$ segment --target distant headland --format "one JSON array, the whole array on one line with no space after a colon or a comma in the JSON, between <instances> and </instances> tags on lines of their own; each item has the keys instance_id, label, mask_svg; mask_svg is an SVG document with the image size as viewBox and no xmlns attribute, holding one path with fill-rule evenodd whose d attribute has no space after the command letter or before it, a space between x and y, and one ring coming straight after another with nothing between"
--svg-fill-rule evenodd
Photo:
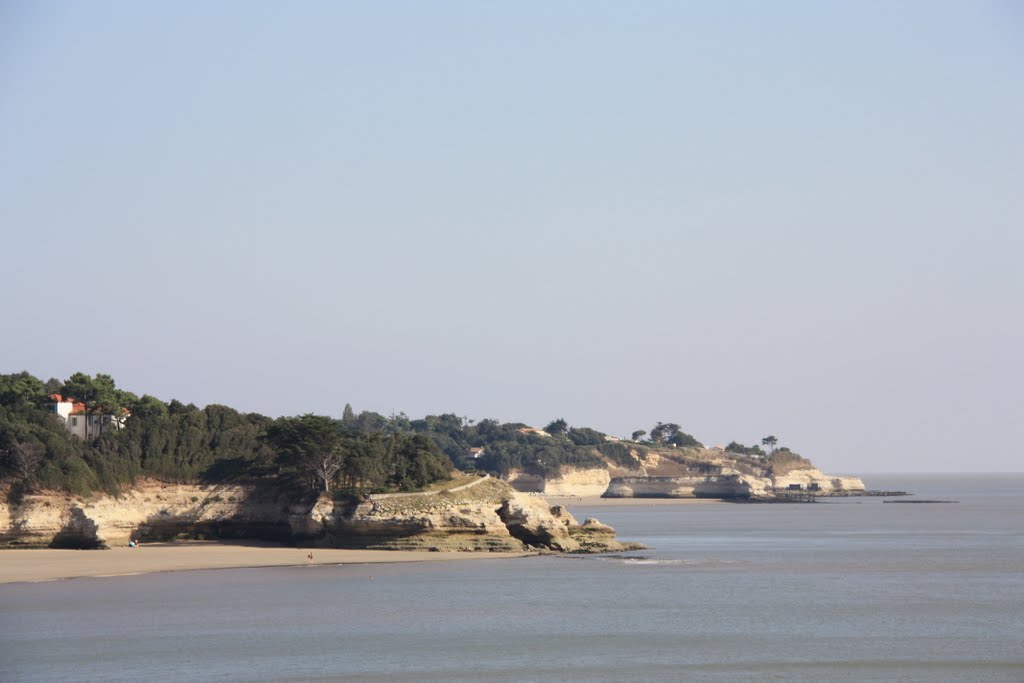
<instances>
[{"instance_id":1,"label":"distant headland","mask_svg":"<svg viewBox=\"0 0 1024 683\"><path fill-rule=\"evenodd\" d=\"M752 501L800 500L818 496L861 494L865 486L859 478L827 475L769 435L759 445L706 447L675 424L662 422L619 438L557 418L542 428L441 414L413 420L403 414L386 416L345 406L338 416L308 415L275 419L218 405L198 406L122 391L110 376L77 373L64 380L43 381L25 372L0 377L0 546L103 547L143 540L245 538L341 547L519 552L533 547L573 553L624 549L611 528L595 520L577 521L567 510L536 496L694 498Z\"/></svg>"}]
</instances>

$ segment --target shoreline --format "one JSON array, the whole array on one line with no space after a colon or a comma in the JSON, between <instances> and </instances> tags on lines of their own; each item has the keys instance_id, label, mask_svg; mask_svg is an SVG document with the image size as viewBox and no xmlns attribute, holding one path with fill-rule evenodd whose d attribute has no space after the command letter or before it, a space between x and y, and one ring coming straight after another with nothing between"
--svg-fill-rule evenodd
<instances>
[{"instance_id":1,"label":"shoreline","mask_svg":"<svg viewBox=\"0 0 1024 683\"><path fill-rule=\"evenodd\" d=\"M645 507L695 505L722 504L726 501L716 498L680 498L658 497L626 497L606 498L599 496L556 496L544 494L544 498L551 503L567 507L571 513L574 506L593 507Z\"/></svg>"},{"instance_id":2,"label":"shoreline","mask_svg":"<svg viewBox=\"0 0 1024 683\"><path fill-rule=\"evenodd\" d=\"M309 548L254 544L234 544L211 541L144 544L138 548L118 547L102 550L24 549L0 549L0 584L33 583L74 579L124 576L179 571L250 568L341 565L346 564L380 564L443 561L458 561L517 558L536 555L532 552L512 553L430 552L426 551ZM308 553L313 553L313 562L308 559Z\"/></svg>"}]
</instances>

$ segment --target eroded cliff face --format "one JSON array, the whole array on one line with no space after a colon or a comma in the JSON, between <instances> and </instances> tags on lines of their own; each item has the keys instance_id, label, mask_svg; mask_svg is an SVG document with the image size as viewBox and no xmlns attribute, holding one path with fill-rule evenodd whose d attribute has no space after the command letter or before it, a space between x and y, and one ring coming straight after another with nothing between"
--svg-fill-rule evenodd
<instances>
[{"instance_id":1,"label":"eroded cliff face","mask_svg":"<svg viewBox=\"0 0 1024 683\"><path fill-rule=\"evenodd\" d=\"M0 544L11 545L86 547L93 545L127 545L129 540L144 535L150 537L159 536L162 529L210 526L231 522L240 528L248 524L265 527L269 521L283 516L281 506L274 500L260 500L252 487L167 484L149 481L119 496L100 495L86 499L53 492L26 495L19 503L0 502Z\"/></svg>"},{"instance_id":2,"label":"eroded cliff face","mask_svg":"<svg viewBox=\"0 0 1024 683\"><path fill-rule=\"evenodd\" d=\"M769 500L778 496L780 491L788 491L791 486L798 486L800 491L824 494L843 492L861 492L865 490L864 482L858 477L844 477L828 475L816 468L795 469L784 474L752 471L748 468L737 469L728 458L714 457L692 470L679 472L679 468L656 467L649 471L677 470L675 476L641 475L615 477L611 481L605 497L648 497L738 499L760 499Z\"/></svg>"},{"instance_id":3,"label":"eroded cliff face","mask_svg":"<svg viewBox=\"0 0 1024 683\"><path fill-rule=\"evenodd\" d=\"M827 475L817 468L811 469L795 470L782 475L772 477L773 486L778 489L784 489L795 483L805 490L819 490L825 493L848 492L856 492L865 490L864 482L858 477Z\"/></svg>"},{"instance_id":4,"label":"eroded cliff face","mask_svg":"<svg viewBox=\"0 0 1024 683\"><path fill-rule=\"evenodd\" d=\"M707 498L722 499L749 498L756 491L742 475L696 475L673 477L618 477L611 481L605 496L614 498L649 497L684 498Z\"/></svg>"},{"instance_id":5,"label":"eroded cliff face","mask_svg":"<svg viewBox=\"0 0 1024 683\"><path fill-rule=\"evenodd\" d=\"M552 496L567 496L582 497L603 495L608 488L612 476L606 468L584 469L569 467L563 467L558 477L547 477L519 471L510 472L504 479L515 489L522 492L534 492Z\"/></svg>"},{"instance_id":6,"label":"eroded cliff face","mask_svg":"<svg viewBox=\"0 0 1024 683\"><path fill-rule=\"evenodd\" d=\"M548 504L542 497L517 492L504 483L487 477L457 490L425 494L397 494L372 496L362 502L338 503L326 496L309 503L290 502L257 487L180 485L146 482L121 497L101 496L85 499L55 493L27 495L18 504L0 503L0 546L97 547L127 545L130 539L165 540L176 538L248 538L340 547L475 551L519 551L536 548L568 552L616 551L631 547L615 540L614 530L592 519L580 524L566 509Z\"/></svg>"},{"instance_id":7,"label":"eroded cliff face","mask_svg":"<svg viewBox=\"0 0 1024 683\"><path fill-rule=\"evenodd\" d=\"M608 469L563 468L560 477L554 478L514 471L505 478L517 490L555 496L654 497L736 499L772 499L780 491L796 485L802 490L821 494L864 491L864 483L859 478L828 475L811 465L779 474L774 473L753 459L736 457L717 449L692 449L673 450L646 449L642 456L639 450L632 451L634 462L628 467L618 463L608 463Z\"/></svg>"}]
</instances>

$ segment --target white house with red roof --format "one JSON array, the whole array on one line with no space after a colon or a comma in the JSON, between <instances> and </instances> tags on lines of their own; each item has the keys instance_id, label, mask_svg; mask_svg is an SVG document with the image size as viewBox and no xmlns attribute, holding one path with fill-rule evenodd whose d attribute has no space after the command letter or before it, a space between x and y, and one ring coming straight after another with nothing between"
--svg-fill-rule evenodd
<instances>
[{"instance_id":1,"label":"white house with red roof","mask_svg":"<svg viewBox=\"0 0 1024 683\"><path fill-rule=\"evenodd\" d=\"M122 408L122 413L119 417L112 414L99 412L88 412L85 404L70 397L64 397L59 394L50 394L53 411L63 422L65 427L71 434L83 439L96 437L108 430L122 428L128 416L128 411Z\"/></svg>"}]
</instances>

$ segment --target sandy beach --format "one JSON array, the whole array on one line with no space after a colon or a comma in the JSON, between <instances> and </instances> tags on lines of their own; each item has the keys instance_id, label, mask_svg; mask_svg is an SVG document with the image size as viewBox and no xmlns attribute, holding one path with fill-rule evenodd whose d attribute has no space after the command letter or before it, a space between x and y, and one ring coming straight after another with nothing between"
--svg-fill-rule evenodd
<instances>
[{"instance_id":1,"label":"sandy beach","mask_svg":"<svg viewBox=\"0 0 1024 683\"><path fill-rule=\"evenodd\" d=\"M76 550L32 549L0 550L0 583L31 582L86 577L115 576L158 572L209 569L310 565L482 560L525 556L532 553L447 553L407 551L329 549L250 545L239 545L210 542L190 542L186 543L142 545L138 548L119 547L106 550ZM313 552L313 562L306 556Z\"/></svg>"},{"instance_id":2,"label":"sandy beach","mask_svg":"<svg viewBox=\"0 0 1024 683\"><path fill-rule=\"evenodd\" d=\"M116 576L171 571L252 567L442 561L461 561L521 557L533 553L490 553L363 550L282 547L273 545L206 542L163 543L145 544L137 548L117 547L106 550L0 549L0 583L48 581L84 577ZM577 507L655 507L721 504L717 499L620 498L544 496L551 504L564 505L571 511ZM313 552L312 562L306 557Z\"/></svg>"}]
</instances>

